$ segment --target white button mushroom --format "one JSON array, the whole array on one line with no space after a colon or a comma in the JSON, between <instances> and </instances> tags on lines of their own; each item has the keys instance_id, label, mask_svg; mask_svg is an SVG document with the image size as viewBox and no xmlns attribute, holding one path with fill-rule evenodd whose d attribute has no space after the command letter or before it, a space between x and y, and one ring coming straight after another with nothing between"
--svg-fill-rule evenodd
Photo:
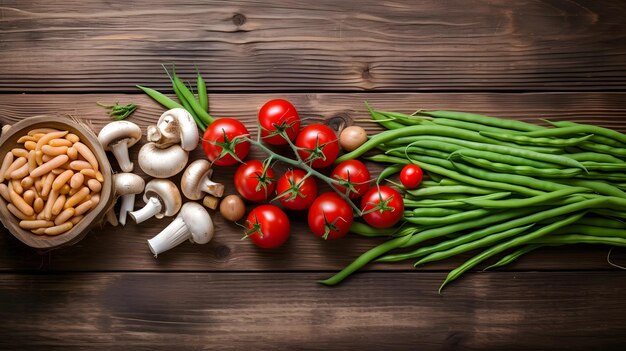
<instances>
[{"instance_id":1,"label":"white button mushroom","mask_svg":"<svg viewBox=\"0 0 626 351\"><path fill-rule=\"evenodd\" d=\"M155 256L177 246L187 240L197 244L206 244L212 239L214 232L214 228L212 220L207 211L200 205L194 202L188 202L183 205L180 213L175 220L156 236L148 240L148 244L151 251Z\"/></svg>"},{"instance_id":2,"label":"white button mushroom","mask_svg":"<svg viewBox=\"0 0 626 351\"><path fill-rule=\"evenodd\" d=\"M191 163L184 172L181 181L181 189L184 195L191 200L200 200L203 196L203 192L219 197L223 196L224 190L224 185L211 181L210 177L212 173L211 165L209 161L203 159L199 159Z\"/></svg>"},{"instance_id":3,"label":"white button mushroom","mask_svg":"<svg viewBox=\"0 0 626 351\"><path fill-rule=\"evenodd\" d=\"M133 211L135 200L135 195L143 192L145 184L144 180L138 175L131 173L119 173L114 176L115 195L121 197L122 199L119 216L119 222L123 227L126 223L127 213Z\"/></svg>"},{"instance_id":4,"label":"white button mushroom","mask_svg":"<svg viewBox=\"0 0 626 351\"><path fill-rule=\"evenodd\" d=\"M131 172L133 169L133 164L129 158L128 149L140 140L142 133L140 127L133 123L128 121L115 121L104 126L98 135L98 139L100 143L106 151L112 151L120 167L123 172Z\"/></svg>"},{"instance_id":5,"label":"white button mushroom","mask_svg":"<svg viewBox=\"0 0 626 351\"><path fill-rule=\"evenodd\" d=\"M173 182L163 179L153 179L146 184L145 191L143 197L146 204L142 209L129 213L136 223L140 223L152 217L160 219L166 216L173 216L180 210L182 203L182 199L179 190Z\"/></svg>"},{"instance_id":6,"label":"white button mushroom","mask_svg":"<svg viewBox=\"0 0 626 351\"><path fill-rule=\"evenodd\" d=\"M191 151L195 149L199 142L199 135L197 126L193 118L189 112L184 109L178 108L174 108L163 113L155 126L148 126L147 131L147 139L151 142L155 142L156 146L161 148L165 148L174 144L179 144L186 151Z\"/></svg>"},{"instance_id":7,"label":"white button mushroom","mask_svg":"<svg viewBox=\"0 0 626 351\"><path fill-rule=\"evenodd\" d=\"M138 159L140 168L147 174L156 178L169 178L181 172L186 166L188 159L188 152L182 149L182 147L176 144L166 148L158 148L155 143L150 142L143 145L139 152Z\"/></svg>"}]
</instances>

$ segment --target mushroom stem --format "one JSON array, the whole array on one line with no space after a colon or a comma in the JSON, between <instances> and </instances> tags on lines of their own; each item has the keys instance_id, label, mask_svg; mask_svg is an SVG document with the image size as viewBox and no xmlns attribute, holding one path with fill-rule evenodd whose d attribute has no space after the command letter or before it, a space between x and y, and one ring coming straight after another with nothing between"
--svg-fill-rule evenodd
<instances>
[{"instance_id":1,"label":"mushroom stem","mask_svg":"<svg viewBox=\"0 0 626 351\"><path fill-rule=\"evenodd\" d=\"M134 219L137 224L141 223L150 218L161 212L162 208L162 203L155 197L151 197L144 207L141 209L128 214Z\"/></svg>"},{"instance_id":2,"label":"mushroom stem","mask_svg":"<svg viewBox=\"0 0 626 351\"><path fill-rule=\"evenodd\" d=\"M202 184L202 189L206 192L217 197L222 197L224 192L224 185L222 184L213 182L209 177L205 177Z\"/></svg>"},{"instance_id":3,"label":"mushroom stem","mask_svg":"<svg viewBox=\"0 0 626 351\"><path fill-rule=\"evenodd\" d=\"M106 219L107 222L114 226L118 226L118 220L115 214L114 209L112 206L106 213L105 215Z\"/></svg>"},{"instance_id":4,"label":"mushroom stem","mask_svg":"<svg viewBox=\"0 0 626 351\"><path fill-rule=\"evenodd\" d=\"M123 195L121 198L121 203L119 217L119 223L123 226L125 226L127 215L127 213L133 211L134 207L135 198L135 194L126 194L128 195Z\"/></svg>"},{"instance_id":5,"label":"mushroom stem","mask_svg":"<svg viewBox=\"0 0 626 351\"><path fill-rule=\"evenodd\" d=\"M191 233L187 226L181 217L176 217L166 228L153 238L148 240L148 244L151 251L155 257L164 252L177 246L187 240L191 238Z\"/></svg>"},{"instance_id":6,"label":"mushroom stem","mask_svg":"<svg viewBox=\"0 0 626 351\"><path fill-rule=\"evenodd\" d=\"M133 163L129 160L128 146L128 142L127 138L109 146L117 161L120 167L123 172L131 172L133 169Z\"/></svg>"}]
</instances>

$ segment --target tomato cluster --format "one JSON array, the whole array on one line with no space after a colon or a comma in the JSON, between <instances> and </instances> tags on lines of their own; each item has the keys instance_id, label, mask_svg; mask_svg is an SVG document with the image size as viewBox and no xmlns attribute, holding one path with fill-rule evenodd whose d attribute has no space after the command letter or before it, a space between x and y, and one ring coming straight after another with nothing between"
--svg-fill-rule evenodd
<instances>
[{"instance_id":1,"label":"tomato cluster","mask_svg":"<svg viewBox=\"0 0 626 351\"><path fill-rule=\"evenodd\" d=\"M301 169L290 169L277 178L270 161L250 160L243 162L249 151L248 131L241 122L227 117L217 120L208 127L203 138L203 147L208 158L216 165L228 166L241 162L234 176L235 187L241 196L247 200L260 203L275 200L287 210L308 210L308 224L313 233L325 239L336 239L345 236L350 229L354 218L354 201L361 199L359 211L365 221L373 227L382 228L393 226L402 218L404 209L402 197L395 189L385 186L371 186L371 175L365 164L357 160L350 160L339 163L330 174L335 191L318 194L318 185L313 175ZM309 124L300 130L301 122L298 112L290 102L280 99L268 101L259 111L258 119L261 141L271 145L289 145L295 150L294 155L297 161L314 169L326 168L335 162L340 152L338 137L332 129L322 124ZM262 204L252 210L246 218L246 236L260 248L277 248L288 240L290 227L289 219L282 209L274 205ZM404 178L410 179L415 187L421 180L421 171L416 185L415 170Z\"/></svg>"}]
</instances>

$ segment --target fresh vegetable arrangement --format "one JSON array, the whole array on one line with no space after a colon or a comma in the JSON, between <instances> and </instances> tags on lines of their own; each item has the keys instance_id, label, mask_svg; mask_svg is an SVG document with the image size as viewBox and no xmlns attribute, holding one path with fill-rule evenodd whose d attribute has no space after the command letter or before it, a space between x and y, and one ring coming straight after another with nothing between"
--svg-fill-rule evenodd
<instances>
[{"instance_id":1,"label":"fresh vegetable arrangement","mask_svg":"<svg viewBox=\"0 0 626 351\"><path fill-rule=\"evenodd\" d=\"M305 122L291 102L280 98L268 101L258 111L258 135L252 136L244 124L235 118L214 118L210 116L205 82L198 72L195 88L185 85L173 69L167 73L179 103L151 88L137 86L167 109L146 131L147 142L140 148L136 163L151 179L146 182L136 174L128 150L143 137L140 127L129 121L116 120L102 128L97 138L103 149L112 153L122 172L114 176L115 199L122 199L118 216L111 210L106 214L110 223L125 225L128 216L137 223L168 217L171 223L147 243L150 251L156 256L188 240L201 245L211 241L215 230L209 209L218 211L227 220L240 222L243 237L262 249L276 249L289 240L291 224L287 211L303 211L312 234L327 240L341 239L350 232L369 237L385 237L389 239L361 255L341 271L320 283L333 286L370 262L414 261L417 266L477 250L482 250L448 274L441 288L486 260L500 259L486 268L501 267L540 247L582 243L626 246L626 141L626 135L605 128L562 121L547 121L545 126L463 112L445 111L419 111L411 115L368 109L374 121L388 130L370 136L359 126L345 127L339 135L325 124ZM9 210L24 222L19 225L39 235L58 235L68 230L97 203L102 181L96 160L78 139L64 131L34 130L19 141L24 146L5 154L0 172L0 193L10 205ZM226 185L211 180L214 167L232 166L234 188L239 195L224 196ZM115 119L124 119L135 111L136 105L105 105ZM189 153L201 146L206 158L189 161ZM374 179L367 164L382 163L385 167ZM267 155L262 159L246 159L252 147ZM143 193L144 207L134 210L135 197ZM289 168L281 173L274 165L280 162ZM170 179L182 173L179 185Z\"/></svg>"}]
</instances>

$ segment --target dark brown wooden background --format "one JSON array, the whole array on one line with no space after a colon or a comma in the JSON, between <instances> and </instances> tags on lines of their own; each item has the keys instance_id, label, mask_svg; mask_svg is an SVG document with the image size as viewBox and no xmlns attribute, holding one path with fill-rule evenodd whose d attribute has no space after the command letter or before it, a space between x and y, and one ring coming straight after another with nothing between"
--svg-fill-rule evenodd
<instances>
[{"instance_id":1,"label":"dark brown wooden background","mask_svg":"<svg viewBox=\"0 0 626 351\"><path fill-rule=\"evenodd\" d=\"M270 98L281 97L291 100L303 116L339 127L367 117L364 100L381 109L411 112L419 108L457 109L532 121L545 118L592 122L626 132L626 3L622 1L349 1L232 1L228 2L172 1L0 1L0 121L7 124L35 114L72 114L89 120L96 131L110 120L94 102L135 102L141 106L131 120L145 127L157 118L163 109L133 88L137 83L168 91L168 82L160 64L176 63L180 75L193 80L196 65L207 81L212 115L241 118L253 132L257 109ZM37 252L19 243L3 228L0 234L0 349L263 349L506 349L605 350L626 348L626 274L606 264L607 248L587 246L540 250L497 272L472 272L439 295L436 290L448 271L463 260L455 259L413 270L411 264L373 265L334 289L314 283L336 271L379 241L354 237L327 243L311 235L298 214L287 246L273 252L259 250L240 238L240 229L216 216L216 239L204 246L184 244L154 260L145 243L170 221L149 220L145 225L96 229L77 245L52 252ZM216 178L230 185L233 169L221 169ZM615 250L611 259L624 265L626 251Z\"/></svg>"}]
</instances>

